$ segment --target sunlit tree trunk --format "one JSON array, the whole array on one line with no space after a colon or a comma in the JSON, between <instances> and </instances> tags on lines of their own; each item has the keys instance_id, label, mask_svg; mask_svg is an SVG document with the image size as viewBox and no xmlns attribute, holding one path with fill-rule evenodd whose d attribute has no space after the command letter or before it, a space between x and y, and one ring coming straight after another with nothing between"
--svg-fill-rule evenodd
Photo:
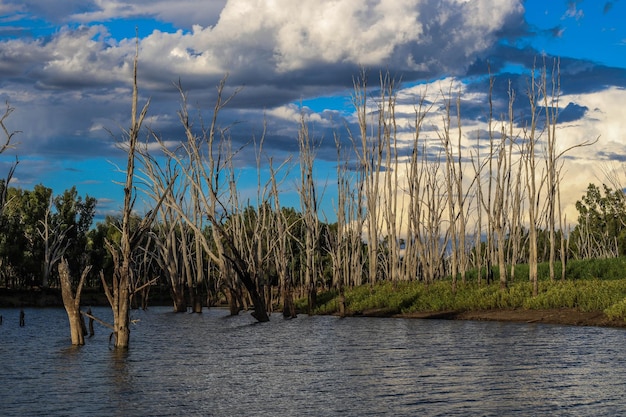
<instances>
[{"instance_id":1,"label":"sunlit tree trunk","mask_svg":"<svg viewBox=\"0 0 626 417\"><path fill-rule=\"evenodd\" d=\"M75 292L72 290L72 281L67 260L62 259L58 267L61 285L63 303L69 320L71 340L72 345L84 345L84 321L81 315L80 308L81 293L85 281L88 274L91 269L91 266L86 267L82 273Z\"/></svg>"},{"instance_id":2,"label":"sunlit tree trunk","mask_svg":"<svg viewBox=\"0 0 626 417\"><path fill-rule=\"evenodd\" d=\"M538 259L537 236L539 202L538 183L542 180L537 178L536 146L538 141L537 123L538 115L538 106L541 84L537 84L535 69L531 75L529 89L527 93L529 101L531 118L530 125L524 128L524 139L523 156L525 169L528 204L527 212L529 225L529 233L528 231L529 245L528 261L529 269L529 280L532 285L533 296L537 296L538 292Z\"/></svg>"},{"instance_id":3,"label":"sunlit tree trunk","mask_svg":"<svg viewBox=\"0 0 626 417\"><path fill-rule=\"evenodd\" d=\"M302 243L302 247L304 255L304 284L307 290L308 296L308 311L310 315L316 306L318 274L317 250L320 234L320 228L318 214L318 207L319 203L317 193L317 188L313 176L313 169L316 152L316 145L309 134L309 129L302 115L298 136L300 167L301 174L299 191L300 195L300 200L305 231L304 241Z\"/></svg>"},{"instance_id":4,"label":"sunlit tree trunk","mask_svg":"<svg viewBox=\"0 0 626 417\"><path fill-rule=\"evenodd\" d=\"M381 93L378 104L380 145L384 152L384 185L382 215L385 224L384 230L386 245L385 260L387 265L385 278L395 282L400 278L399 265L401 257L399 247L400 231L398 224L402 221L404 213L399 204L400 192L398 170L399 166L398 159L398 143L396 119L396 82L388 72L381 76L380 85Z\"/></svg>"},{"instance_id":5,"label":"sunlit tree trunk","mask_svg":"<svg viewBox=\"0 0 626 417\"><path fill-rule=\"evenodd\" d=\"M51 197L43 220L38 221L42 227L37 230L40 237L44 243L44 257L43 268L42 287L47 288L49 284L49 278L55 264L63 257L71 242L65 238L69 229L63 229L62 224L52 225L51 213L53 202Z\"/></svg>"},{"instance_id":6,"label":"sunlit tree trunk","mask_svg":"<svg viewBox=\"0 0 626 417\"><path fill-rule=\"evenodd\" d=\"M557 174L556 130L556 126L559 109L560 85L560 78L556 73L553 67L552 74L552 90L550 94L548 93L547 76L542 77L543 84L541 88L543 92L543 103L545 114L546 132L547 136L546 141L546 156L545 154L547 189L547 218L549 238L549 274L551 282L555 280L556 240L556 203L558 181ZM547 71L544 61L544 72Z\"/></svg>"},{"instance_id":7,"label":"sunlit tree trunk","mask_svg":"<svg viewBox=\"0 0 626 417\"><path fill-rule=\"evenodd\" d=\"M383 149L379 132L368 130L369 105L368 100L368 85L366 71L362 70L360 78L354 82L354 92L353 101L358 118L359 132L359 139L353 141L358 146L357 151L360 173L360 177L365 209L365 217L366 237L368 254L367 258L369 271L368 276L369 286L376 284L378 273L379 235L378 231L379 221L380 192L381 182L380 178L383 167L382 161Z\"/></svg>"},{"instance_id":8,"label":"sunlit tree trunk","mask_svg":"<svg viewBox=\"0 0 626 417\"><path fill-rule=\"evenodd\" d=\"M522 157L517 160L517 165L513 182L513 188L509 187L511 201L511 210L509 230L509 244L510 280L514 282L515 276L515 267L518 261L520 254L520 248L523 246L521 241L522 237L522 223L521 214L523 210L523 181L522 177L523 169ZM508 94L508 112L509 160L509 169L513 176L513 165L512 161L513 149L513 144L516 143L516 137L513 130L515 124L513 107L515 99L515 93L511 87L511 83L509 81Z\"/></svg>"},{"instance_id":9,"label":"sunlit tree trunk","mask_svg":"<svg viewBox=\"0 0 626 417\"><path fill-rule=\"evenodd\" d=\"M407 280L417 279L427 281L429 279L425 273L427 264L426 249L424 242L425 233L423 233L424 217L425 186L426 166L426 147L421 136L422 126L429 110L425 105L425 98L423 95L415 109L414 129L411 147L411 155L408 161L407 171L408 175L407 184L408 203L407 214L407 238L404 259L404 271Z\"/></svg>"},{"instance_id":10,"label":"sunlit tree trunk","mask_svg":"<svg viewBox=\"0 0 626 417\"><path fill-rule=\"evenodd\" d=\"M194 217L185 207L186 199L176 204L166 202L195 234L198 238L204 251L217 268L223 287L236 294L240 283L246 288L255 310L253 315L260 323L269 320L264 299L258 288L258 276L250 272L245 255L246 247L240 246L244 241L234 234L238 231L227 224L229 217L238 214L237 190L232 180L233 154L230 149L230 140L225 129L218 128L218 114L235 95L226 98L222 97L226 81L226 76L217 87L217 97L209 127L201 127L197 136L188 112L187 97L179 84L179 91L183 100L179 116L186 135L186 140L179 149L171 150L165 142L156 135L152 135L160 143L162 152L177 165L181 173L179 179L190 187L190 198L198 200L190 203L203 207L203 219L201 223L194 222ZM207 225L210 229L210 234L205 234L204 230Z\"/></svg>"},{"instance_id":11,"label":"sunlit tree trunk","mask_svg":"<svg viewBox=\"0 0 626 417\"><path fill-rule=\"evenodd\" d=\"M445 112L443 118L443 127L442 132L439 137L444 149L446 161L445 168L445 181L448 198L447 202L449 225L448 233L450 237L450 252L451 256L450 265L450 273L452 277L452 292L456 291L457 280L460 268L459 262L462 256L460 252L464 252L464 237L465 229L463 221L464 219L464 198L462 180L462 167L460 163L457 165L451 140L451 106L450 91L447 95L442 92L442 96L444 101ZM457 99L457 112L458 142L457 149L459 162L461 158L461 141L462 133L460 115L460 99Z\"/></svg>"},{"instance_id":12,"label":"sunlit tree trunk","mask_svg":"<svg viewBox=\"0 0 626 417\"><path fill-rule=\"evenodd\" d=\"M131 118L131 125L127 135L127 157L126 180L124 186L124 202L122 212L121 238L119 248L115 248L110 242L108 248L112 255L114 263L114 269L111 286L106 281L101 274L106 296L111 306L113 314L113 323L116 348L128 348L130 336L130 308L131 286L133 282L131 263L132 256L131 235L131 218L134 202L134 190L133 183L135 172L135 156L140 129L148 109L149 100L144 106L139 115L137 114L138 98L137 73L138 52L138 39L137 42L133 70L133 84Z\"/></svg>"}]
</instances>

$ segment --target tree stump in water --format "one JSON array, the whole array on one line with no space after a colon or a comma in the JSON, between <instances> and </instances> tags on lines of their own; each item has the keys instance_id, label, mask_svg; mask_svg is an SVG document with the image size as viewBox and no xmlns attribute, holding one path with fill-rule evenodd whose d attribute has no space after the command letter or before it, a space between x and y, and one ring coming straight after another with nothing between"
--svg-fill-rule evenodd
<instances>
[{"instance_id":1,"label":"tree stump in water","mask_svg":"<svg viewBox=\"0 0 626 417\"><path fill-rule=\"evenodd\" d=\"M82 274L75 293L72 289L71 278L67 260L62 259L58 266L60 282L61 282L63 303L69 320L72 345L84 345L84 322L80 313L80 298L83 284L89 271L91 266L86 267Z\"/></svg>"},{"instance_id":2,"label":"tree stump in water","mask_svg":"<svg viewBox=\"0 0 626 417\"><path fill-rule=\"evenodd\" d=\"M94 319L91 317L90 316L89 318L89 337L93 337L95 335L94 326ZM90 307L87 311L87 314L92 315L92 312Z\"/></svg>"}]
</instances>

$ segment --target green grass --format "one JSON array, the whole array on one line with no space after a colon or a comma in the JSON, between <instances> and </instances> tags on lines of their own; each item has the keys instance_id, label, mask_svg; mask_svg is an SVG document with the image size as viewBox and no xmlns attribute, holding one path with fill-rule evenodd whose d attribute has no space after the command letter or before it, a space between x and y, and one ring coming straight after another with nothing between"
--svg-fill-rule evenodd
<instances>
[{"instance_id":1,"label":"green grass","mask_svg":"<svg viewBox=\"0 0 626 417\"><path fill-rule=\"evenodd\" d=\"M451 280L443 280L427 285L421 282L382 282L372 287L365 285L345 290L346 309L351 312L363 312L369 310L385 310L400 313L454 311L469 311L522 308L529 309L545 309L574 308L584 312L593 311L603 311L611 319L626 319L626 258L617 258L604 260L572 261L567 265L565 281L556 280L552 282L548 279L549 271L547 263L539 265L539 291L536 297L532 297L532 286L528 279L528 267L524 265L517 266L515 282L509 282L507 289L501 289L498 282L486 286L484 279L482 285L476 284L476 271L470 271L466 285L458 282L456 291L452 291ZM317 314L331 314L338 310L337 292L320 293ZM560 279L560 265L558 265L556 277Z\"/></svg>"}]
</instances>

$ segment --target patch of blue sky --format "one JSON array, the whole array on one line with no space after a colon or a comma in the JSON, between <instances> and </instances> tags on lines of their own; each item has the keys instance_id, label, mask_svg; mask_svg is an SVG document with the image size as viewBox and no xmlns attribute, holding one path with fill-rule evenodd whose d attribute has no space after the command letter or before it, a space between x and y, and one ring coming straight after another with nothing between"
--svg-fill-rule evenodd
<instances>
[{"instance_id":1,"label":"patch of blue sky","mask_svg":"<svg viewBox=\"0 0 626 417\"><path fill-rule=\"evenodd\" d=\"M110 20L99 23L106 26L111 37L116 40L133 39L137 33L140 39L144 38L156 31L167 33L174 33L179 29L175 27L170 23L157 21L153 18L147 18L117 19Z\"/></svg>"},{"instance_id":2,"label":"patch of blue sky","mask_svg":"<svg viewBox=\"0 0 626 417\"><path fill-rule=\"evenodd\" d=\"M510 74L514 74L518 75L525 74L529 73L530 70L523 65L516 63L506 62L502 67L499 72L505 74L503 73Z\"/></svg>"},{"instance_id":3,"label":"patch of blue sky","mask_svg":"<svg viewBox=\"0 0 626 417\"><path fill-rule=\"evenodd\" d=\"M562 2L526 2L527 11L526 17L531 29L544 35L533 38L532 45L536 50L560 57L569 57L588 60L598 64L616 67L626 67L626 27L623 22L626 11L626 2L612 2L612 6L609 10L605 9L605 2L580 2L575 5L570 3L570 9L565 9Z\"/></svg>"},{"instance_id":4,"label":"patch of blue sky","mask_svg":"<svg viewBox=\"0 0 626 417\"><path fill-rule=\"evenodd\" d=\"M329 96L323 96L300 100L294 103L299 106L306 107L317 113L321 113L327 110L337 111L344 115L348 115L354 113L354 106L352 102L351 91L347 90L345 94Z\"/></svg>"},{"instance_id":5,"label":"patch of blue sky","mask_svg":"<svg viewBox=\"0 0 626 417\"><path fill-rule=\"evenodd\" d=\"M35 18L28 14L22 14L15 16L0 16L0 39L17 39L26 37L31 38L45 38L59 31L59 27L51 23L39 18Z\"/></svg>"}]
</instances>

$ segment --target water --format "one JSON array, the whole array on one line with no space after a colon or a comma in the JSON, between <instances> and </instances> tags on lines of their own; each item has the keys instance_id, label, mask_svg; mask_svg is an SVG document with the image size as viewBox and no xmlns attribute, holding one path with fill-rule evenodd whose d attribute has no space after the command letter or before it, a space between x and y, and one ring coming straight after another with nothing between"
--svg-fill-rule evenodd
<instances>
[{"instance_id":1,"label":"water","mask_svg":"<svg viewBox=\"0 0 626 417\"><path fill-rule=\"evenodd\" d=\"M274 314L270 323L258 324L247 314L229 318L225 310L211 309L200 315L170 313L167 307L134 312L130 350L121 354L109 347L109 330L96 324L96 335L81 348L70 347L67 318L63 309L25 309L26 327L19 328L19 310L0 309L4 321L0 329L0 416L377 416L548 415L577 416L623 415L626 411L626 354L625 331L621 329L575 327L534 324L369 318L301 317L291 321ZM94 314L110 321L110 309L94 308Z\"/></svg>"}]
</instances>

